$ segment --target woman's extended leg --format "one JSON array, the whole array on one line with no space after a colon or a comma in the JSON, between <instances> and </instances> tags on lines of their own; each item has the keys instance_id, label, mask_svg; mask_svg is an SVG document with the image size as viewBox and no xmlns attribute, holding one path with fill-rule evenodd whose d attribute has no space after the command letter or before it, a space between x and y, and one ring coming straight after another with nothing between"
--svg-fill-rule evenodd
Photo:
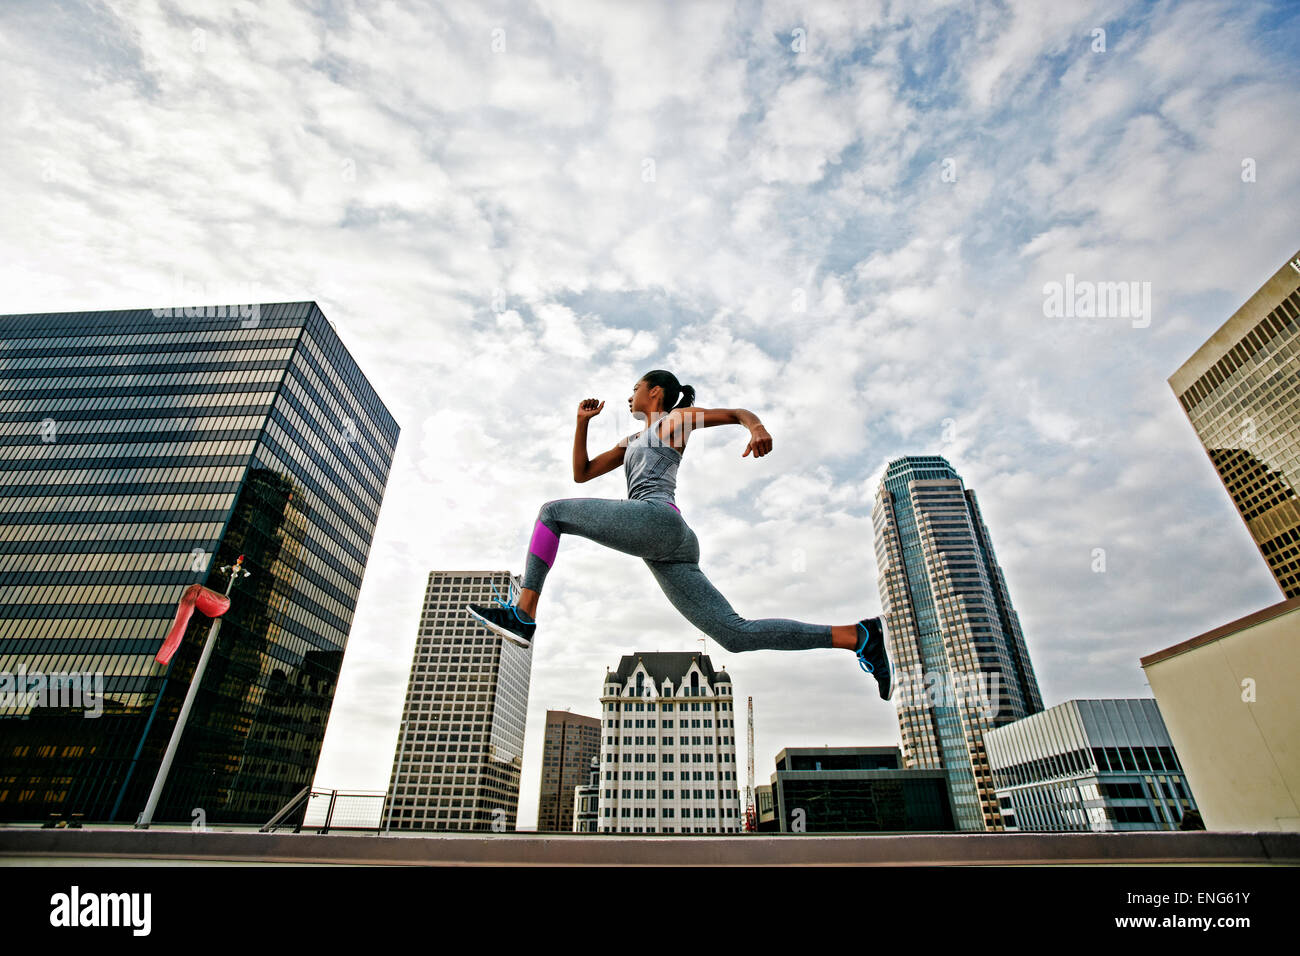
<instances>
[{"instance_id":1,"label":"woman's extended leg","mask_svg":"<svg viewBox=\"0 0 1300 956\"><path fill-rule=\"evenodd\" d=\"M534 617L538 597L548 572L555 562L561 534L572 534L584 537L610 548L641 558L660 558L672 553L681 543L685 527L677 512L662 502L631 499L572 498L548 501L539 508L526 557L518 607L526 615Z\"/></svg>"},{"instance_id":2,"label":"woman's extended leg","mask_svg":"<svg viewBox=\"0 0 1300 956\"><path fill-rule=\"evenodd\" d=\"M547 501L539 510L528 549L517 609L534 619L539 593L557 555L560 535L567 533L579 535L621 552L643 558L674 606L690 621L727 649L805 649L827 647L855 648L862 642L858 625L816 625L780 618L749 620L740 617L700 570L698 539L676 510L656 501L592 498L572 498Z\"/></svg>"},{"instance_id":3,"label":"woman's extended leg","mask_svg":"<svg viewBox=\"0 0 1300 956\"><path fill-rule=\"evenodd\" d=\"M820 625L779 618L749 620L738 615L727 600L706 577L697 563L676 561L654 561L646 558L646 563L670 601L687 620L713 639L727 652L740 652L763 649L800 650L841 646L835 643L831 625Z\"/></svg>"},{"instance_id":4,"label":"woman's extended leg","mask_svg":"<svg viewBox=\"0 0 1300 956\"><path fill-rule=\"evenodd\" d=\"M719 643L724 650L735 653L762 649L793 650L838 647L856 648L862 669L874 675L881 699L888 700L892 692L892 669L887 650L888 638L883 617L865 619L852 627L857 646L845 640L844 628L777 618L751 620L740 617L706 577L699 566L698 540L690 531L681 549L666 559L646 559L646 563L670 601L691 623Z\"/></svg>"}]
</instances>

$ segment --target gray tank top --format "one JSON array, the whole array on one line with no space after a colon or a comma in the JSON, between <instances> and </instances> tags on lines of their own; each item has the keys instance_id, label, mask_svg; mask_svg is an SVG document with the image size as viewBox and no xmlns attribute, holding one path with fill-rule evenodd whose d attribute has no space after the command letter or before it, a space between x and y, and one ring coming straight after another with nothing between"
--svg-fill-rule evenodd
<instances>
[{"instance_id":1,"label":"gray tank top","mask_svg":"<svg viewBox=\"0 0 1300 956\"><path fill-rule=\"evenodd\" d=\"M625 452L624 464L629 500L663 500L673 504L675 494L676 472L681 460L681 454L664 440L655 438L653 428L649 426L628 443Z\"/></svg>"}]
</instances>

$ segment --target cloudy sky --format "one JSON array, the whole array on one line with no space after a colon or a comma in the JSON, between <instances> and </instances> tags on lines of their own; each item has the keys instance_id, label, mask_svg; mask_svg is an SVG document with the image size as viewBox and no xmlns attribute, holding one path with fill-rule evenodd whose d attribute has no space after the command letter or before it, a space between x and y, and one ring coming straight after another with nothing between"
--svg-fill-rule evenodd
<instances>
[{"instance_id":1,"label":"cloudy sky","mask_svg":"<svg viewBox=\"0 0 1300 956\"><path fill-rule=\"evenodd\" d=\"M742 615L849 624L879 609L869 510L886 463L903 454L944 454L979 496L1048 706L1076 697L1151 696L1137 658L1282 599L1167 384L1167 377L1298 248L1300 9L1289 3L896 3L259 3L8 0L0 10L0 76L7 120L0 129L0 312L149 307L180 285L207 302L317 300L403 428L316 781L319 787L381 789L387 786L427 572L445 567L521 570L537 508L552 497L626 497L621 470L580 487L571 482L572 419L585 396L609 403L590 428L592 457L635 428L624 401L641 373L666 367L697 388L697 405L753 409L775 438L770 456L741 458L748 436L738 425L694 434L680 470L677 502L702 542L702 567ZM597 715L601 677L625 652L704 648L637 559L567 536L540 603L519 826L535 825L544 714L548 708ZM754 700L759 783L784 746L897 744L895 715L845 650L726 654L710 640L706 650ZM1149 310L1132 316L1047 316L1045 287L1070 282L1133 282L1150 291Z\"/></svg>"}]
</instances>

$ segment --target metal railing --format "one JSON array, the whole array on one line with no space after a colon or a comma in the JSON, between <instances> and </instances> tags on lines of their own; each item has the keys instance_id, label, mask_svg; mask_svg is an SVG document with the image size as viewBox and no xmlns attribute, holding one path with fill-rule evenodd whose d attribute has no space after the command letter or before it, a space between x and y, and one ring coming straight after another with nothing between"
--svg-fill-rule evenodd
<instances>
[{"instance_id":1,"label":"metal railing","mask_svg":"<svg viewBox=\"0 0 1300 956\"><path fill-rule=\"evenodd\" d=\"M261 828L261 832L270 832L290 828L295 834L304 830L325 834L334 831L380 833L386 795L386 791L345 790L316 788L308 786L301 791Z\"/></svg>"}]
</instances>

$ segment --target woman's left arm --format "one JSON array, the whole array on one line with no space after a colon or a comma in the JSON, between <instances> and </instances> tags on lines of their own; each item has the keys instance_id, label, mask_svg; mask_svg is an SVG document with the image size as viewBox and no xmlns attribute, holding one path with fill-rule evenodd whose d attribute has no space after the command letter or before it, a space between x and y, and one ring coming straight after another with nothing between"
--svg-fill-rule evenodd
<instances>
[{"instance_id":1,"label":"woman's left arm","mask_svg":"<svg viewBox=\"0 0 1300 956\"><path fill-rule=\"evenodd\" d=\"M754 413L744 408L726 409L707 409L691 407L674 410L673 414L681 412L683 424L688 432L694 428L715 426L725 424L742 424L751 432L751 440L742 454L743 458L752 452L756 458L769 454L772 448L772 438Z\"/></svg>"}]
</instances>

